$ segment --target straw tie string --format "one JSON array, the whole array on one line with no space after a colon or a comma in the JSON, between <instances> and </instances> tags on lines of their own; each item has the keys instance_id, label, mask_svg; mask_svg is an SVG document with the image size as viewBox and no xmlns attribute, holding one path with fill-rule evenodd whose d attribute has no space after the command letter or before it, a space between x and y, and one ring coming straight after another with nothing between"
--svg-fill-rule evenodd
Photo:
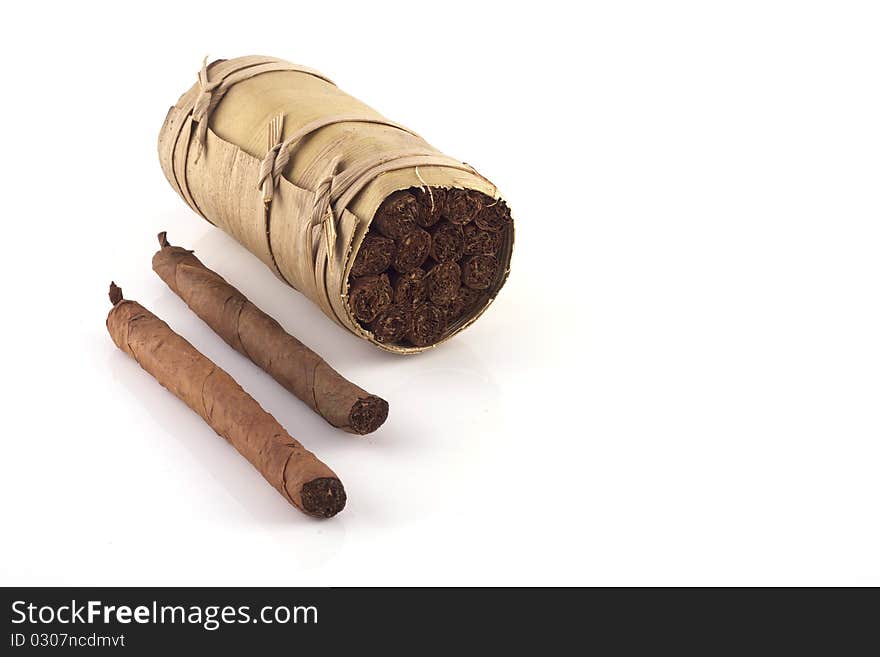
<instances>
[{"instance_id":1,"label":"straw tie string","mask_svg":"<svg viewBox=\"0 0 880 657\"><path fill-rule=\"evenodd\" d=\"M262 191L263 202L267 206L271 203L275 188L278 184L280 177L290 158L289 150L282 141L283 115L278 115L270 123L268 130L268 140L269 150L261 162L258 179L258 186Z\"/></svg>"},{"instance_id":2,"label":"straw tie string","mask_svg":"<svg viewBox=\"0 0 880 657\"><path fill-rule=\"evenodd\" d=\"M327 253L327 266L329 271L333 273L333 262L332 251L335 246L337 238L336 227L336 218L331 201L331 191L334 181L339 169L340 158L337 156L332 158L324 175L316 186L311 221L311 226L323 225L323 236Z\"/></svg>"},{"instance_id":3,"label":"straw tie string","mask_svg":"<svg viewBox=\"0 0 880 657\"><path fill-rule=\"evenodd\" d=\"M221 86L221 80L210 81L208 77L207 64L207 57L205 57L198 75L199 92L192 110L192 119L198 124L196 133L197 145L195 160L197 163L205 147L209 119L211 113L216 107L225 92L216 90Z\"/></svg>"}]
</instances>

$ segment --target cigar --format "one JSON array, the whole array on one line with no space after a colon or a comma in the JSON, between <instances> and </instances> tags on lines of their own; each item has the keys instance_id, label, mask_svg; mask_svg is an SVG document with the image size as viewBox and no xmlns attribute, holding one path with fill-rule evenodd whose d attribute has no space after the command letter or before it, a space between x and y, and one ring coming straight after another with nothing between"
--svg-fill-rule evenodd
<instances>
[{"instance_id":1,"label":"cigar","mask_svg":"<svg viewBox=\"0 0 880 657\"><path fill-rule=\"evenodd\" d=\"M480 212L483 206L482 195L471 190L454 188L447 190L444 207L442 213L445 219L455 224L464 225L474 220L478 212Z\"/></svg>"},{"instance_id":2,"label":"cigar","mask_svg":"<svg viewBox=\"0 0 880 657\"><path fill-rule=\"evenodd\" d=\"M446 189L438 187L413 188L412 193L416 200L419 207L419 211L414 217L415 222L420 226L424 228L429 228L438 222L441 218L445 206L446 196Z\"/></svg>"},{"instance_id":3,"label":"cigar","mask_svg":"<svg viewBox=\"0 0 880 657\"><path fill-rule=\"evenodd\" d=\"M402 304L393 304L381 312L370 326L377 341L385 343L395 343L403 340L411 327L413 316L412 308Z\"/></svg>"},{"instance_id":4,"label":"cigar","mask_svg":"<svg viewBox=\"0 0 880 657\"><path fill-rule=\"evenodd\" d=\"M407 192L397 192L386 198L374 215L373 224L379 233L387 238L398 240L416 228L415 217L420 213L420 208L415 196Z\"/></svg>"},{"instance_id":5,"label":"cigar","mask_svg":"<svg viewBox=\"0 0 880 657\"><path fill-rule=\"evenodd\" d=\"M435 304L443 304L451 302L457 297L461 284L461 269L455 261L436 263L428 272L426 277L428 298Z\"/></svg>"},{"instance_id":6,"label":"cigar","mask_svg":"<svg viewBox=\"0 0 880 657\"><path fill-rule=\"evenodd\" d=\"M389 267L393 259L395 246L393 240L379 235L368 234L364 239L350 270L350 275L356 277L381 274Z\"/></svg>"},{"instance_id":7,"label":"cigar","mask_svg":"<svg viewBox=\"0 0 880 657\"><path fill-rule=\"evenodd\" d=\"M476 304L483 294L479 291L461 285L457 294L453 300L445 303L436 304L443 311L449 324L459 318L476 305Z\"/></svg>"},{"instance_id":8,"label":"cigar","mask_svg":"<svg viewBox=\"0 0 880 657\"><path fill-rule=\"evenodd\" d=\"M426 346L436 343L447 329L447 320L443 311L431 302L425 302L414 309L411 325L406 335L407 340L414 346Z\"/></svg>"},{"instance_id":9,"label":"cigar","mask_svg":"<svg viewBox=\"0 0 880 657\"><path fill-rule=\"evenodd\" d=\"M353 279L349 292L349 299L350 307L354 315L358 320L367 324L375 320L378 314L392 303L392 297L393 293L388 276L384 273L379 275L365 276Z\"/></svg>"},{"instance_id":10,"label":"cigar","mask_svg":"<svg viewBox=\"0 0 880 657\"><path fill-rule=\"evenodd\" d=\"M392 277L393 295L394 302L411 308L425 301L427 297L426 273L422 268L417 268L405 274L397 274Z\"/></svg>"},{"instance_id":11,"label":"cigar","mask_svg":"<svg viewBox=\"0 0 880 657\"><path fill-rule=\"evenodd\" d=\"M463 251L464 255L493 255L497 254L502 244L503 232L492 232L479 228L475 222L463 226Z\"/></svg>"},{"instance_id":12,"label":"cigar","mask_svg":"<svg viewBox=\"0 0 880 657\"><path fill-rule=\"evenodd\" d=\"M153 257L152 264L154 271L194 312L234 349L248 358L333 426L358 435L374 432L387 418L388 406L386 401L365 391L340 375L325 360L283 329L278 322L257 307L218 274L205 266L190 250L170 245L165 232L159 234L160 249ZM391 294L389 285L386 293L389 299Z\"/></svg>"},{"instance_id":13,"label":"cigar","mask_svg":"<svg viewBox=\"0 0 880 657\"><path fill-rule=\"evenodd\" d=\"M428 257L431 246L431 236L427 231L421 228L416 227L396 241L396 250L392 262L393 269L400 273L407 273L420 267Z\"/></svg>"},{"instance_id":14,"label":"cigar","mask_svg":"<svg viewBox=\"0 0 880 657\"><path fill-rule=\"evenodd\" d=\"M475 255L467 257L462 263L461 270L461 280L467 287L477 290L483 290L488 289L495 278L497 274L499 266L497 258L492 255Z\"/></svg>"},{"instance_id":15,"label":"cigar","mask_svg":"<svg viewBox=\"0 0 880 657\"><path fill-rule=\"evenodd\" d=\"M476 215L475 222L476 226L483 230L491 232L500 232L512 222L510 210L505 201L498 200L494 202L483 206Z\"/></svg>"},{"instance_id":16,"label":"cigar","mask_svg":"<svg viewBox=\"0 0 880 657\"><path fill-rule=\"evenodd\" d=\"M440 262L457 261L462 257L464 246L464 239L462 227L444 219L433 227L431 235L431 244L430 255L435 261Z\"/></svg>"},{"instance_id":17,"label":"cigar","mask_svg":"<svg viewBox=\"0 0 880 657\"><path fill-rule=\"evenodd\" d=\"M107 328L116 345L131 356L161 384L201 416L212 429L229 442L292 504L306 514L321 518L332 517L345 507L346 495L343 485L333 471L287 433L285 429L225 372L157 317L137 302L124 299L120 288L111 282L109 296L113 307L107 316Z\"/></svg>"}]
</instances>

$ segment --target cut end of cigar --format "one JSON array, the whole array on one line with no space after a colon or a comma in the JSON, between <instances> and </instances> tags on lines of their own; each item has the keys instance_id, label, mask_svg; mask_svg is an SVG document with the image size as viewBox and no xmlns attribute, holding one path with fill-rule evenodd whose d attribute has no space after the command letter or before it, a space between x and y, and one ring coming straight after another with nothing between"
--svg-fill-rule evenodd
<instances>
[{"instance_id":1,"label":"cut end of cigar","mask_svg":"<svg viewBox=\"0 0 880 657\"><path fill-rule=\"evenodd\" d=\"M115 306L117 304L123 300L123 293L121 288L111 281L109 288L109 297L111 304Z\"/></svg>"},{"instance_id":2,"label":"cut end of cigar","mask_svg":"<svg viewBox=\"0 0 880 657\"><path fill-rule=\"evenodd\" d=\"M395 352L394 347L416 347L405 351L412 352L435 345L470 324L494 298L507 276L513 242L513 222L508 205L502 200L473 189L424 185L396 191L386 198L376 211L349 271L347 303L351 315L374 343ZM377 276L389 276L393 294L389 296Z\"/></svg>"},{"instance_id":3,"label":"cut end of cigar","mask_svg":"<svg viewBox=\"0 0 880 657\"><path fill-rule=\"evenodd\" d=\"M468 258L463 264L461 271L461 277L463 284L472 289L479 290L484 290L490 287L497 274L499 265L497 258L492 255L475 255Z\"/></svg>"},{"instance_id":4,"label":"cut end of cigar","mask_svg":"<svg viewBox=\"0 0 880 657\"><path fill-rule=\"evenodd\" d=\"M302 486L300 494L304 511L311 515L322 518L329 518L334 516L345 507L347 497L343 486L340 480L330 477L325 477L312 480Z\"/></svg>"},{"instance_id":5,"label":"cut end of cigar","mask_svg":"<svg viewBox=\"0 0 880 657\"><path fill-rule=\"evenodd\" d=\"M352 407L349 417L349 425L352 430L358 434L362 435L370 433L379 428L387 418L389 409L387 401L376 396L372 395L359 399Z\"/></svg>"},{"instance_id":6,"label":"cut end of cigar","mask_svg":"<svg viewBox=\"0 0 880 657\"><path fill-rule=\"evenodd\" d=\"M167 239L167 235L166 231L162 231L157 235L160 246L163 248L170 245Z\"/></svg>"}]
</instances>

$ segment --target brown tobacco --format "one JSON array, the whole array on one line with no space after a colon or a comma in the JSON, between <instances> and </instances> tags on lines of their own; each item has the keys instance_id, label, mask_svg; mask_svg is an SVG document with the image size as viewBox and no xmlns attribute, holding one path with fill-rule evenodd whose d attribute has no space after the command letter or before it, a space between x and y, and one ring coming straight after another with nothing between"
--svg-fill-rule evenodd
<instances>
[{"instance_id":1,"label":"brown tobacco","mask_svg":"<svg viewBox=\"0 0 880 657\"><path fill-rule=\"evenodd\" d=\"M385 237L397 240L416 228L415 217L419 214L420 208L415 196L407 192L398 192L388 197L375 213L373 224L379 232Z\"/></svg>"},{"instance_id":2,"label":"brown tobacco","mask_svg":"<svg viewBox=\"0 0 880 657\"><path fill-rule=\"evenodd\" d=\"M388 343L393 343L398 342L404 338L411 327L413 315L411 307L401 304L394 304L389 307L380 313L370 327L373 332L375 337L379 342Z\"/></svg>"},{"instance_id":3,"label":"brown tobacco","mask_svg":"<svg viewBox=\"0 0 880 657\"><path fill-rule=\"evenodd\" d=\"M159 234L160 249L153 257L152 268L192 310L234 349L251 360L333 426L360 435L374 431L385 421L388 411L388 402L365 391L340 375L318 355L288 333L272 318L258 308L218 274L206 267L191 251L170 245L164 232Z\"/></svg>"},{"instance_id":4,"label":"brown tobacco","mask_svg":"<svg viewBox=\"0 0 880 657\"><path fill-rule=\"evenodd\" d=\"M426 286L425 272L422 268L417 268L412 271L405 274L397 274L392 278L393 292L393 298L395 303L402 304L408 307L412 307L424 301L427 295Z\"/></svg>"},{"instance_id":5,"label":"brown tobacco","mask_svg":"<svg viewBox=\"0 0 880 657\"><path fill-rule=\"evenodd\" d=\"M204 419L217 433L228 441L292 504L307 514L322 518L332 517L344 508L347 499L344 487L334 472L287 433L285 429L225 372L157 317L135 301L123 299L121 289L111 282L110 299L113 306L107 317L107 328L116 345L135 359L139 365Z\"/></svg>"},{"instance_id":6,"label":"brown tobacco","mask_svg":"<svg viewBox=\"0 0 880 657\"><path fill-rule=\"evenodd\" d=\"M442 304L452 302L456 297L459 291L461 284L461 269L456 262L445 262L434 265L429 271L427 275L427 291L429 299L436 304Z\"/></svg>"},{"instance_id":7,"label":"brown tobacco","mask_svg":"<svg viewBox=\"0 0 880 657\"><path fill-rule=\"evenodd\" d=\"M367 276L353 279L349 293L349 303L355 317L360 321L366 323L372 322L380 312L392 303L393 292L387 274Z\"/></svg>"},{"instance_id":8,"label":"brown tobacco","mask_svg":"<svg viewBox=\"0 0 880 657\"><path fill-rule=\"evenodd\" d=\"M462 227L445 220L443 220L434 227L432 234L432 240L430 254L435 261L440 262L456 261L463 255L464 243L464 237Z\"/></svg>"},{"instance_id":9,"label":"brown tobacco","mask_svg":"<svg viewBox=\"0 0 880 657\"><path fill-rule=\"evenodd\" d=\"M367 235L364 239L360 249L352 265L350 274L354 276L377 275L385 271L390 265L393 259L395 246L393 240L377 235Z\"/></svg>"},{"instance_id":10,"label":"brown tobacco","mask_svg":"<svg viewBox=\"0 0 880 657\"><path fill-rule=\"evenodd\" d=\"M445 204L447 192L444 188L431 188L417 189L413 190L413 194L419 206L419 212L415 215L414 219L417 224L424 228L429 228L435 224L440 220Z\"/></svg>"},{"instance_id":11,"label":"brown tobacco","mask_svg":"<svg viewBox=\"0 0 880 657\"><path fill-rule=\"evenodd\" d=\"M392 263L393 268L398 272L405 273L412 271L422 265L428 257L431 246L431 236L427 231L421 228L415 227L396 241L396 251Z\"/></svg>"},{"instance_id":12,"label":"brown tobacco","mask_svg":"<svg viewBox=\"0 0 880 657\"><path fill-rule=\"evenodd\" d=\"M467 258L463 261L461 269L461 280L467 287L477 290L484 290L489 288L495 278L498 271L499 264L497 258L492 255L475 255Z\"/></svg>"},{"instance_id":13,"label":"brown tobacco","mask_svg":"<svg viewBox=\"0 0 880 657\"><path fill-rule=\"evenodd\" d=\"M444 312L433 303L424 303L414 309L412 322L406 336L410 343L416 346L425 346L436 343L447 328L447 320Z\"/></svg>"},{"instance_id":14,"label":"brown tobacco","mask_svg":"<svg viewBox=\"0 0 880 657\"><path fill-rule=\"evenodd\" d=\"M504 278L500 261L508 258L512 229L510 210L504 202L474 190L425 186L392 192L378 207L363 242L369 253L357 257L374 264L353 269L349 279L348 303L351 314L381 345L408 345L419 348L435 344L480 312L490 302L492 290L499 287ZM362 271L376 272L388 251L391 259L383 274L357 275ZM385 282L385 274L390 280L391 294Z\"/></svg>"},{"instance_id":15,"label":"brown tobacco","mask_svg":"<svg viewBox=\"0 0 880 657\"><path fill-rule=\"evenodd\" d=\"M498 232L504 229L512 222L510 210L506 203L503 199L482 207L476 216L475 224L480 228L492 232Z\"/></svg>"},{"instance_id":16,"label":"brown tobacco","mask_svg":"<svg viewBox=\"0 0 880 657\"><path fill-rule=\"evenodd\" d=\"M482 254L491 255L495 255L501 248L503 236L502 232L492 232L479 228L475 222L465 225L463 228L464 243L463 250L464 255L478 255Z\"/></svg>"},{"instance_id":17,"label":"brown tobacco","mask_svg":"<svg viewBox=\"0 0 880 657\"><path fill-rule=\"evenodd\" d=\"M443 216L449 221L455 224L463 225L472 221L483 206L481 196L464 189L452 189L447 192L443 212Z\"/></svg>"},{"instance_id":18,"label":"brown tobacco","mask_svg":"<svg viewBox=\"0 0 880 657\"><path fill-rule=\"evenodd\" d=\"M439 304L438 306L444 313L448 323L451 323L475 306L480 297L480 292L464 286L462 286L454 299L449 302Z\"/></svg>"}]
</instances>

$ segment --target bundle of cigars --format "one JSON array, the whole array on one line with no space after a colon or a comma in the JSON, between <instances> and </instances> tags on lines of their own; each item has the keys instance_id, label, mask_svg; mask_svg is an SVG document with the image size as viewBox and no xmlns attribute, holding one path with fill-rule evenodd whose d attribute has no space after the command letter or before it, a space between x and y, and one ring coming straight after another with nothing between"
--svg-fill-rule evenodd
<instances>
[{"instance_id":1,"label":"bundle of cigars","mask_svg":"<svg viewBox=\"0 0 880 657\"><path fill-rule=\"evenodd\" d=\"M346 93L318 71L270 57L250 56L204 64L195 83L168 112L159 137L159 159L168 182L195 212L236 239L286 283L308 297L334 322L385 350L400 353L418 353L450 338L475 321L493 300L508 276L513 241L511 212L495 185L467 164L442 153L409 128L391 120Z\"/></svg>"},{"instance_id":2,"label":"bundle of cigars","mask_svg":"<svg viewBox=\"0 0 880 657\"><path fill-rule=\"evenodd\" d=\"M383 349L396 353L417 353L445 341L475 321L495 297L507 278L513 243L511 211L494 185L469 165L441 153L409 129L386 118L344 92L319 72L275 58L253 56L202 64L196 83L169 111L159 137L160 164L170 184L196 213L235 238L286 283L305 295L336 323ZM331 518L346 506L346 490L337 475L284 429L233 378L142 305L123 296L121 288L111 282L107 327L114 342L238 450L291 504L312 517ZM187 249L172 245L163 231L152 265L155 272L228 345L260 367L332 426L358 436L376 431L388 417L388 402L350 382Z\"/></svg>"},{"instance_id":3,"label":"bundle of cigars","mask_svg":"<svg viewBox=\"0 0 880 657\"><path fill-rule=\"evenodd\" d=\"M379 207L349 271L349 307L356 320L372 333L372 339L382 344L426 348L436 344L461 320L466 321L489 301L491 285L498 279L501 269L499 254L512 221L506 203L473 190L430 188L413 188L391 194Z\"/></svg>"}]
</instances>

